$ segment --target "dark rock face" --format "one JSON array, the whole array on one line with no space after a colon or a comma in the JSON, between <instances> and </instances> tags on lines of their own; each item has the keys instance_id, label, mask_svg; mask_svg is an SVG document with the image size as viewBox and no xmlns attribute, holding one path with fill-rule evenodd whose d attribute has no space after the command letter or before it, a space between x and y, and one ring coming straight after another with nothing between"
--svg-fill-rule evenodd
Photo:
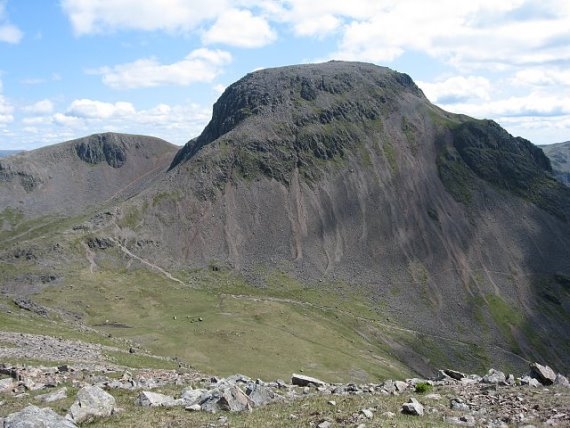
<instances>
[{"instance_id":1,"label":"dark rock face","mask_svg":"<svg viewBox=\"0 0 570 428\"><path fill-rule=\"evenodd\" d=\"M565 220L566 214L570 208L570 192L555 181L550 160L541 149L523 138L511 136L494 121L468 121L454 128L453 151L444 151L439 160L440 175L446 186L460 202L469 202L474 178L469 172L497 187L529 200L548 212ZM456 151L457 155L452 154Z\"/></svg>"},{"instance_id":2,"label":"dark rock face","mask_svg":"<svg viewBox=\"0 0 570 428\"><path fill-rule=\"evenodd\" d=\"M79 158L88 163L95 164L105 161L114 168L119 168L123 166L127 159L127 155L124 147L117 143L116 138L113 138L113 134L97 134L99 135L94 135L85 140L78 143L75 147L75 149Z\"/></svg>"},{"instance_id":3,"label":"dark rock face","mask_svg":"<svg viewBox=\"0 0 570 428\"><path fill-rule=\"evenodd\" d=\"M423 98L423 94L408 76L368 64L331 62L324 65L293 66L260 71L248 75L229 87L214 105L212 120L199 137L189 142L176 156L171 165L171 169L194 156L205 146L235 130L241 129L238 140L228 136L227 143L241 147L233 160L233 164L244 177L260 174L288 183L293 170L299 167L310 177L316 161L343 158L346 150L365 137L360 126L365 123L377 121L382 113L393 109L399 92L404 91Z\"/></svg>"}]
</instances>

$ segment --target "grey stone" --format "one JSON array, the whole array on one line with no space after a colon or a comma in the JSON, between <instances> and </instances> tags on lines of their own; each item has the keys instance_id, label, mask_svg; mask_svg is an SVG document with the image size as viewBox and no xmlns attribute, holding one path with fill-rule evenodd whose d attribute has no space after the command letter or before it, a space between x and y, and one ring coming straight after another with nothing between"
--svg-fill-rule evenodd
<instances>
[{"instance_id":1,"label":"grey stone","mask_svg":"<svg viewBox=\"0 0 570 428\"><path fill-rule=\"evenodd\" d=\"M484 376L482 380L483 383L494 384L506 384L506 377L504 373L500 371L494 369L490 369L487 375Z\"/></svg>"},{"instance_id":2,"label":"grey stone","mask_svg":"<svg viewBox=\"0 0 570 428\"><path fill-rule=\"evenodd\" d=\"M323 421L316 426L319 428L330 428L332 425L333 424L329 421Z\"/></svg>"},{"instance_id":3,"label":"grey stone","mask_svg":"<svg viewBox=\"0 0 570 428\"><path fill-rule=\"evenodd\" d=\"M306 386L325 386L326 384L325 382L313 377L311 377L299 374L293 374L291 379L291 383L294 385L303 387Z\"/></svg>"},{"instance_id":4,"label":"grey stone","mask_svg":"<svg viewBox=\"0 0 570 428\"><path fill-rule=\"evenodd\" d=\"M87 386L78 391L75 401L70 408L67 417L76 423L80 423L92 418L103 417L107 417L113 414L115 403L114 397L97 386Z\"/></svg>"},{"instance_id":5,"label":"grey stone","mask_svg":"<svg viewBox=\"0 0 570 428\"><path fill-rule=\"evenodd\" d=\"M242 383L245 384L251 381L251 378L248 377L242 374L235 374L219 381L222 383L226 383L232 385L234 385L238 383Z\"/></svg>"},{"instance_id":6,"label":"grey stone","mask_svg":"<svg viewBox=\"0 0 570 428\"><path fill-rule=\"evenodd\" d=\"M221 410L219 403L220 397L220 390L213 390L203 395L199 403L202 411L210 412L211 413L215 413Z\"/></svg>"},{"instance_id":7,"label":"grey stone","mask_svg":"<svg viewBox=\"0 0 570 428\"><path fill-rule=\"evenodd\" d=\"M200 404L195 403L197 404L195 404L188 406L185 407L185 410L194 412L202 410Z\"/></svg>"},{"instance_id":8,"label":"grey stone","mask_svg":"<svg viewBox=\"0 0 570 428\"><path fill-rule=\"evenodd\" d=\"M35 398L40 401L47 403L67 398L67 389L68 388L64 387L58 390L51 393L38 395Z\"/></svg>"},{"instance_id":9,"label":"grey stone","mask_svg":"<svg viewBox=\"0 0 570 428\"><path fill-rule=\"evenodd\" d=\"M362 414L368 419L373 419L374 415L372 411L369 409L363 409L359 412Z\"/></svg>"},{"instance_id":10,"label":"grey stone","mask_svg":"<svg viewBox=\"0 0 570 428\"><path fill-rule=\"evenodd\" d=\"M207 390L198 389L194 389L190 387L185 389L184 389L181 395L181 399L185 400L185 405L190 406L197 403L200 403L203 397L207 394Z\"/></svg>"},{"instance_id":11,"label":"grey stone","mask_svg":"<svg viewBox=\"0 0 570 428\"><path fill-rule=\"evenodd\" d=\"M401 412L405 414L421 416L424 414L424 409L422 404L414 398L411 398L408 402L403 404L402 407Z\"/></svg>"},{"instance_id":12,"label":"grey stone","mask_svg":"<svg viewBox=\"0 0 570 428\"><path fill-rule=\"evenodd\" d=\"M142 391L138 396L135 401L136 404L145 407L169 407L182 406L187 404L184 399L174 399L173 397L166 395L149 391Z\"/></svg>"},{"instance_id":13,"label":"grey stone","mask_svg":"<svg viewBox=\"0 0 570 428\"><path fill-rule=\"evenodd\" d=\"M401 392L405 391L408 387L408 384L405 382L399 381L395 381L394 384L397 391L401 393Z\"/></svg>"},{"instance_id":14,"label":"grey stone","mask_svg":"<svg viewBox=\"0 0 570 428\"><path fill-rule=\"evenodd\" d=\"M453 370L449 369L444 369L443 372L448 376L456 380L460 380L466 377L466 375L465 374L458 371Z\"/></svg>"},{"instance_id":15,"label":"grey stone","mask_svg":"<svg viewBox=\"0 0 570 428\"><path fill-rule=\"evenodd\" d=\"M1 379L0 382L0 392L5 392L9 391L13 388L15 384L14 379L10 378L5 378L7 379Z\"/></svg>"},{"instance_id":16,"label":"grey stone","mask_svg":"<svg viewBox=\"0 0 570 428\"><path fill-rule=\"evenodd\" d=\"M551 385L555 382L556 378L556 374L549 366L545 365L541 365L535 362L530 364L530 368L531 370L529 375L533 378L537 379L541 384L546 385Z\"/></svg>"},{"instance_id":17,"label":"grey stone","mask_svg":"<svg viewBox=\"0 0 570 428\"><path fill-rule=\"evenodd\" d=\"M59 415L50 408L43 408L43 409L33 405L29 405L19 412L13 413L5 418L3 426L5 428L76 428L75 423Z\"/></svg>"},{"instance_id":18,"label":"grey stone","mask_svg":"<svg viewBox=\"0 0 570 428\"><path fill-rule=\"evenodd\" d=\"M465 411L469 411L470 409L468 405L460 398L454 398L450 400L450 407L452 410Z\"/></svg>"},{"instance_id":19,"label":"grey stone","mask_svg":"<svg viewBox=\"0 0 570 428\"><path fill-rule=\"evenodd\" d=\"M425 399L435 400L439 400L441 399L441 395L437 393L431 393L424 396Z\"/></svg>"},{"instance_id":20,"label":"grey stone","mask_svg":"<svg viewBox=\"0 0 570 428\"><path fill-rule=\"evenodd\" d=\"M239 412L247 410L252 410L253 402L239 387L233 386L222 391L219 401L219 407L223 410L234 412Z\"/></svg>"},{"instance_id":21,"label":"grey stone","mask_svg":"<svg viewBox=\"0 0 570 428\"><path fill-rule=\"evenodd\" d=\"M557 385L565 387L570 388L570 382L567 377L563 376L562 374L558 373L554 382L555 385Z\"/></svg>"},{"instance_id":22,"label":"grey stone","mask_svg":"<svg viewBox=\"0 0 570 428\"><path fill-rule=\"evenodd\" d=\"M271 389L262 385L256 383L248 385L246 390L246 394L256 407L263 406L269 403L275 399L276 395Z\"/></svg>"}]
</instances>

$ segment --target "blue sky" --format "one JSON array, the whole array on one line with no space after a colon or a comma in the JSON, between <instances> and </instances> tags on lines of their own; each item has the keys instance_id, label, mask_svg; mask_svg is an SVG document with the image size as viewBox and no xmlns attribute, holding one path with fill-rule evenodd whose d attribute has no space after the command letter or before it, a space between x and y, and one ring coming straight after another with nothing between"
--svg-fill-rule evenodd
<instances>
[{"instance_id":1,"label":"blue sky","mask_svg":"<svg viewBox=\"0 0 570 428\"><path fill-rule=\"evenodd\" d=\"M249 72L261 68L335 59L366 61L408 73L432 102L451 112L496 120L513 135L520 135L539 145L570 140L570 3L566 0L433 0L349 0L89 0L0 0L0 149L30 149L104 131L127 132L157 136L179 145L199 134L211 117L211 107L225 87Z\"/></svg>"}]
</instances>

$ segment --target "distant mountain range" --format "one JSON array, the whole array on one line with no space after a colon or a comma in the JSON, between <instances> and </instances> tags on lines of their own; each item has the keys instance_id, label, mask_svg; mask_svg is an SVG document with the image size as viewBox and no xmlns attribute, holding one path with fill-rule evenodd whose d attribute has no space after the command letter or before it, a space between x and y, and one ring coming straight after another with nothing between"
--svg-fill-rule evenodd
<instances>
[{"instance_id":1,"label":"distant mountain range","mask_svg":"<svg viewBox=\"0 0 570 428\"><path fill-rule=\"evenodd\" d=\"M0 158L9 156L20 153L23 151L21 150L0 150Z\"/></svg>"},{"instance_id":2,"label":"distant mountain range","mask_svg":"<svg viewBox=\"0 0 570 428\"><path fill-rule=\"evenodd\" d=\"M0 246L1 292L5 299L27 298L54 319L81 323L110 335L129 338L154 351L178 357L205 370L241 372L244 367L261 376L280 375L295 367L310 367L323 377L367 379L390 371L426 374L443 365L474 372L483 367L526 367L528 359L547 362L562 372L570 370L570 189L555 179L564 158L512 136L496 123L447 112L431 104L409 76L371 64L337 61L254 71L228 87L213 107L213 117L202 133L180 149L156 138L107 133L95 135L0 160Z\"/></svg>"}]
</instances>

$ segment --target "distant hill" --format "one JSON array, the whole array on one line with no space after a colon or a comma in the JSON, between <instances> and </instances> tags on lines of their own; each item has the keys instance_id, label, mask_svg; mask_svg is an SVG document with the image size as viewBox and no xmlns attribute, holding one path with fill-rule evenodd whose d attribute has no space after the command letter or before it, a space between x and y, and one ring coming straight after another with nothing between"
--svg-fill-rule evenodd
<instances>
[{"instance_id":1,"label":"distant hill","mask_svg":"<svg viewBox=\"0 0 570 428\"><path fill-rule=\"evenodd\" d=\"M555 176L562 182L569 186L570 186L570 141L566 142L541 146L541 147L544 152L550 159Z\"/></svg>"},{"instance_id":2,"label":"distant hill","mask_svg":"<svg viewBox=\"0 0 570 428\"><path fill-rule=\"evenodd\" d=\"M121 197L166 169L178 147L158 138L114 133L102 133L18 154L0 160L0 206L11 207L28 216L52 214L75 214L90 206L95 206L112 197Z\"/></svg>"},{"instance_id":3,"label":"distant hill","mask_svg":"<svg viewBox=\"0 0 570 428\"><path fill-rule=\"evenodd\" d=\"M20 153L23 151L21 150L0 150L0 158L9 156Z\"/></svg>"}]
</instances>

